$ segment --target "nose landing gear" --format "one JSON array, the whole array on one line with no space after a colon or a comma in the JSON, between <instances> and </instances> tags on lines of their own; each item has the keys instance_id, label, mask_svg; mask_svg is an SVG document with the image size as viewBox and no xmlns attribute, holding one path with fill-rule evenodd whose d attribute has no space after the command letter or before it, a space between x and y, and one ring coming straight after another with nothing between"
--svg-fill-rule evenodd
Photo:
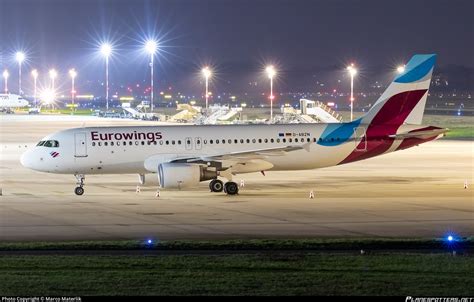
<instances>
[{"instance_id":1,"label":"nose landing gear","mask_svg":"<svg viewBox=\"0 0 474 302\"><path fill-rule=\"evenodd\" d=\"M76 195L80 195L79 196L84 194L84 190L83 186L84 186L85 175L81 174L75 174L74 176L76 177L77 181L76 186L77 184L77 186L74 191Z\"/></svg>"}]
</instances>

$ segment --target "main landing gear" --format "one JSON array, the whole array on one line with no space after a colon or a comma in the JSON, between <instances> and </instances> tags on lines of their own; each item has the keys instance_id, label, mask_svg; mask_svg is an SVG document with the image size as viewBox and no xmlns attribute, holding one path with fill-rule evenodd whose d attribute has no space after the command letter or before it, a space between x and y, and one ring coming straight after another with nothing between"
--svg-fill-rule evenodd
<instances>
[{"instance_id":1,"label":"main landing gear","mask_svg":"<svg viewBox=\"0 0 474 302\"><path fill-rule=\"evenodd\" d=\"M221 192L223 191L229 195L234 195L238 194L239 189L237 184L236 183L231 181L227 182L224 184L221 180L217 179L213 179L209 184L209 189L210 187L211 192Z\"/></svg>"},{"instance_id":2,"label":"main landing gear","mask_svg":"<svg viewBox=\"0 0 474 302\"><path fill-rule=\"evenodd\" d=\"M84 184L85 176L81 174L75 174L74 176L76 177L77 181L77 186L74 191L76 195L80 195L79 196L84 194L84 187L83 189Z\"/></svg>"}]
</instances>

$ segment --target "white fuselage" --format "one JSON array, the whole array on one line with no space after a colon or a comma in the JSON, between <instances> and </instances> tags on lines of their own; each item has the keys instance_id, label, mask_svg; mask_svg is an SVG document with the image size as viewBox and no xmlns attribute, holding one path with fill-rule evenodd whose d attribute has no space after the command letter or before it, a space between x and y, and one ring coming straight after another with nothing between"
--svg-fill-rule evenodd
<instances>
[{"instance_id":1,"label":"white fuselage","mask_svg":"<svg viewBox=\"0 0 474 302\"><path fill-rule=\"evenodd\" d=\"M156 172L159 164L179 159L192 157L203 158L252 150L259 150L291 146L301 147L303 149L266 156L264 160L254 159L244 165L232 168L234 174L270 170L303 170L337 165L359 146L365 134L364 124L358 126L351 139L329 146L321 145L319 140L326 128L334 126L338 128L340 124L284 124L280 125L256 125L168 126L75 128L58 132L46 137L41 141L53 142L46 145L36 147L26 152L22 157L22 165L35 170L53 173L78 174L105 174L136 173L140 174ZM395 151L402 140L390 140L392 146L385 153ZM409 131L421 126L401 126L399 131ZM228 162L222 161L223 167L229 166L237 160L233 158Z\"/></svg>"}]
</instances>

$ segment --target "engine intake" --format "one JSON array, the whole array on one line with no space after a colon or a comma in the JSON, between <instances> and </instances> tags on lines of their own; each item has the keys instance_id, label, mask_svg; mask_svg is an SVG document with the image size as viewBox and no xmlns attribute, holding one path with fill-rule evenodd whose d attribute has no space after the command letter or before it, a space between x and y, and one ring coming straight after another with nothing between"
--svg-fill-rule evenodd
<instances>
[{"instance_id":1,"label":"engine intake","mask_svg":"<svg viewBox=\"0 0 474 302\"><path fill-rule=\"evenodd\" d=\"M161 188L179 188L197 186L200 182L217 178L217 171L208 170L208 168L204 166L195 164L179 163L162 163L164 164L159 164L158 169L159 180Z\"/></svg>"}]
</instances>

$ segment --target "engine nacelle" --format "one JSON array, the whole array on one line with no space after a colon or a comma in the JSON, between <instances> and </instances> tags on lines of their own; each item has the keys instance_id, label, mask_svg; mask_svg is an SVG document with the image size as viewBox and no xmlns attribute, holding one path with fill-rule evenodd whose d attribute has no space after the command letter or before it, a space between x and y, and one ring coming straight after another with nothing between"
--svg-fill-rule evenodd
<instances>
[{"instance_id":1,"label":"engine nacelle","mask_svg":"<svg viewBox=\"0 0 474 302\"><path fill-rule=\"evenodd\" d=\"M204 166L196 164L178 163L163 163L158 166L158 171L160 186L163 188L179 188L197 186L200 182L217 178L217 171L213 171L209 170Z\"/></svg>"}]
</instances>

